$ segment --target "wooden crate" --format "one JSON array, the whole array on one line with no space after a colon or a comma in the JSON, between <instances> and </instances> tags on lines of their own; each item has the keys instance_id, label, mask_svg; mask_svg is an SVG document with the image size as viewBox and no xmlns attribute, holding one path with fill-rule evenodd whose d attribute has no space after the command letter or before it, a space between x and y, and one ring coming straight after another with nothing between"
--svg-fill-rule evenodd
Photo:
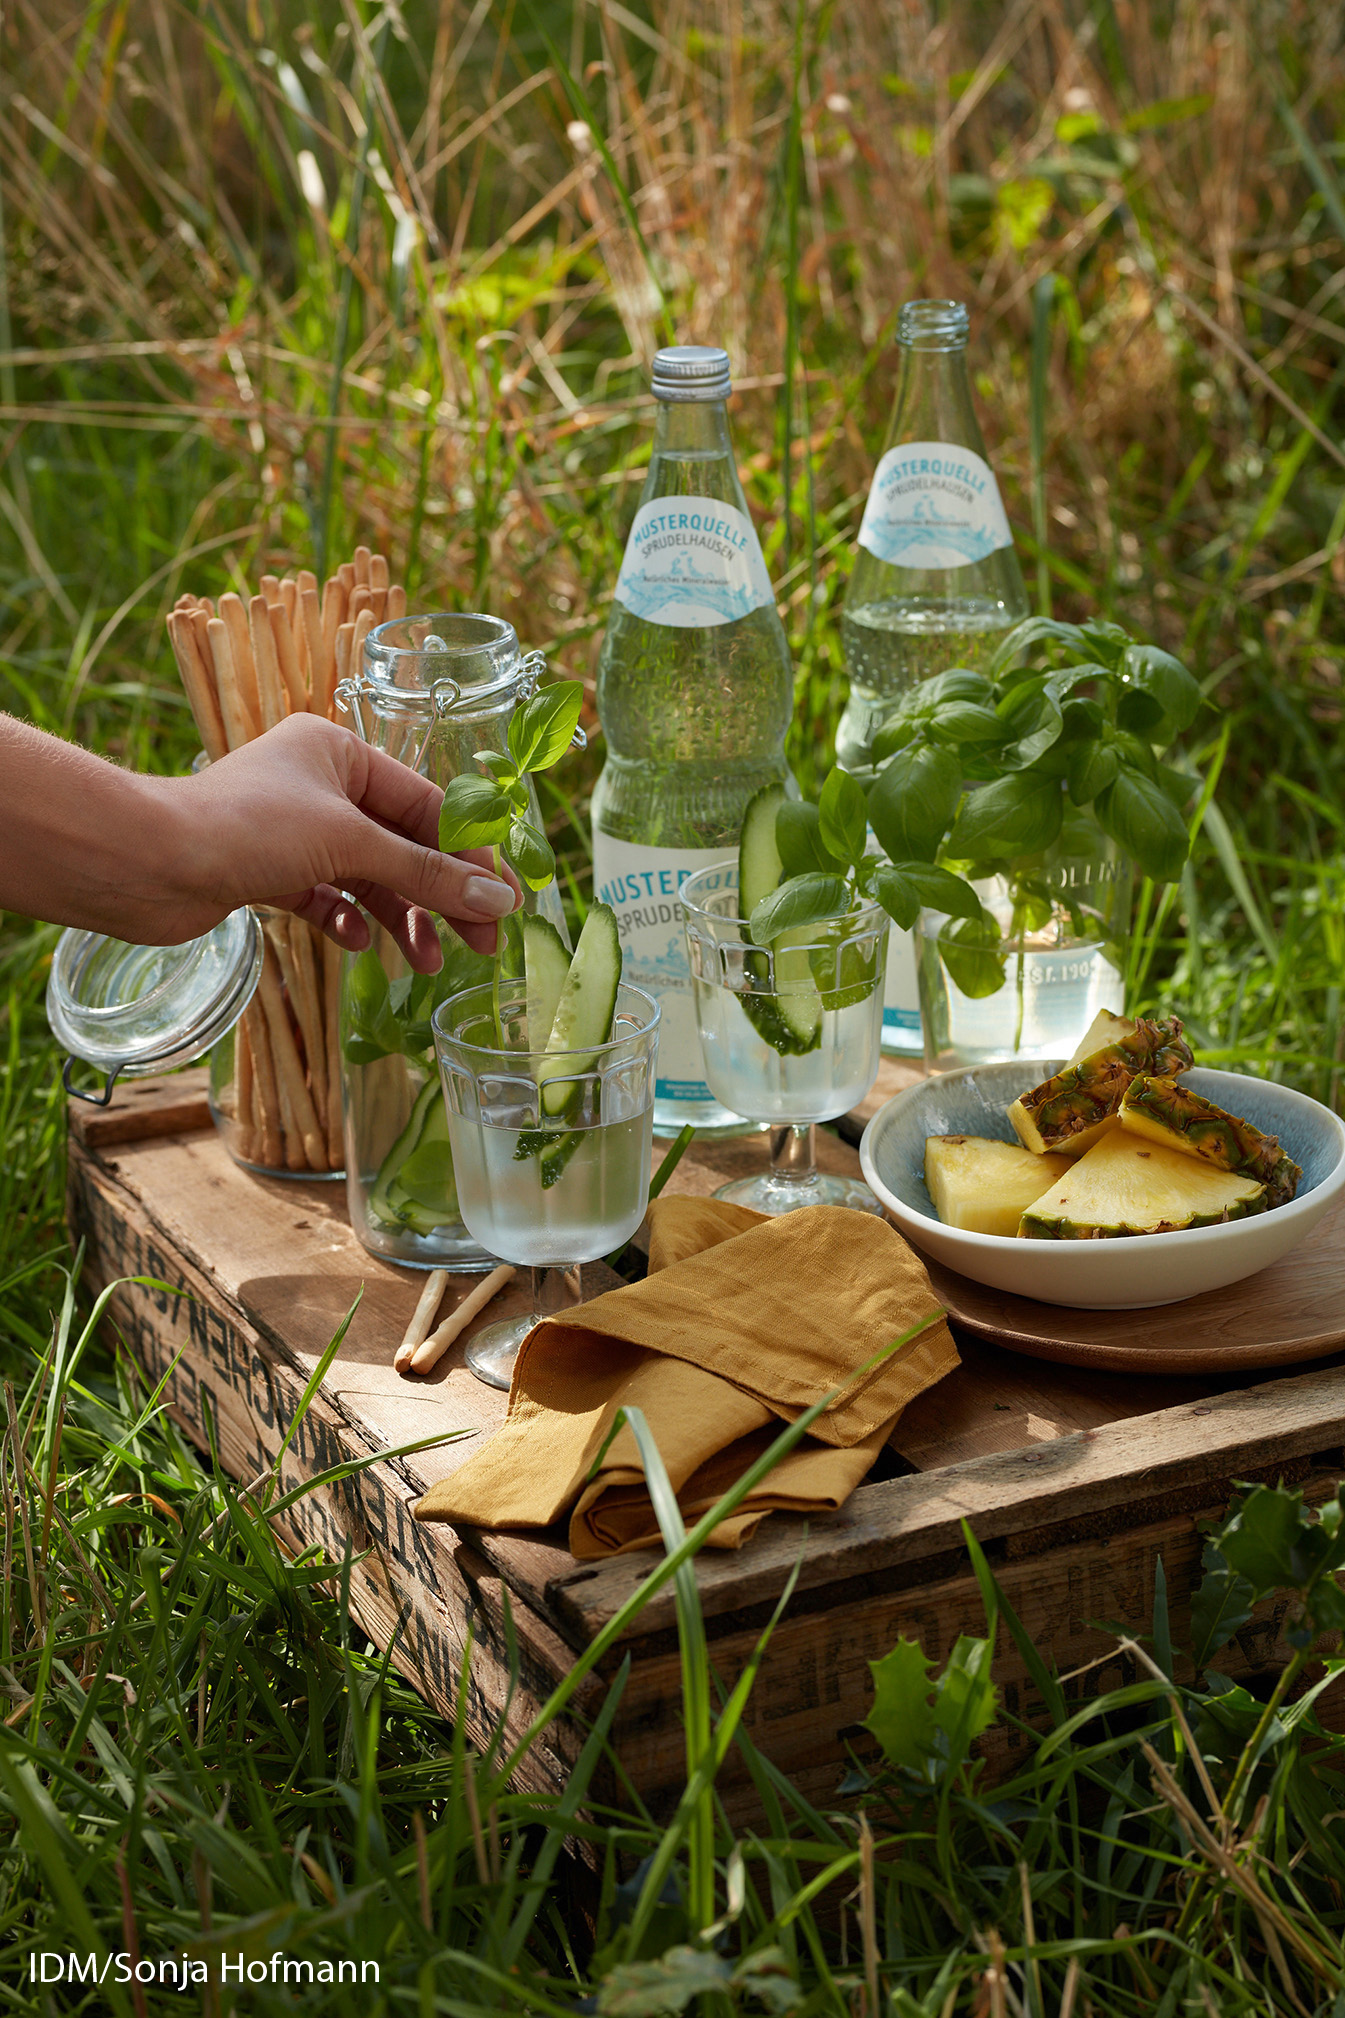
<instances>
[{"instance_id":1,"label":"wooden crate","mask_svg":"<svg viewBox=\"0 0 1345 2018\"><path fill-rule=\"evenodd\" d=\"M960 1525L968 1519L1038 1646L1065 1671L1108 1656L1070 1685L1084 1699L1129 1676L1107 1626L1146 1626L1160 1556L1180 1626L1201 1553L1200 1520L1220 1514L1235 1481L1287 1479L1320 1496L1336 1486L1345 1438L1345 1358L1239 1388L1208 1378L1121 1377L1030 1360L962 1337L963 1368L907 1410L875 1474L837 1515L807 1523L775 1514L740 1553L704 1553L697 1568L714 1663L731 1684L797 1560L800 1583L760 1673L746 1724L759 1746L813 1798L827 1801L869 1702L869 1663L905 1633L938 1658L983 1616ZM148 1376L176 1363L167 1389L175 1419L202 1445L208 1411L226 1467L241 1480L263 1472L292 1418L310 1371L358 1293L359 1312L283 1463L286 1488L342 1461L454 1427L489 1434L505 1402L466 1373L460 1346L421 1384L399 1379L390 1362L419 1291L419 1277L368 1257L350 1233L341 1185L254 1179L233 1166L207 1121L202 1074L131 1087L107 1112L72 1112L69 1214L95 1284L144 1275L168 1287L121 1286L112 1302L115 1319ZM449 1710L470 1631L470 1723L479 1737L503 1718L514 1733L657 1558L648 1553L579 1565L557 1537L454 1531L413 1521L410 1504L477 1447L472 1438L408 1458L385 1457L353 1479L304 1497L289 1516L288 1539L358 1554L350 1588L359 1623L433 1705ZM624 1767L656 1810L679 1791L683 1754L674 1607L665 1589L576 1704L590 1712L624 1651L633 1661L614 1736ZM671 1188L702 1192L761 1161L762 1144L755 1140L714 1145L685 1158ZM1245 1674L1276 1660L1280 1619L1261 1612L1221 1662ZM568 1722L528 1759L528 1785L561 1785L580 1738ZM996 1667L1009 1710L1031 1718L1036 1709L1021 1661L1005 1640ZM854 1170L854 1151L827 1136L826 1166ZM505 1611L511 1613L521 1671L511 1694ZM1012 1758L1012 1736L995 1736L997 1768ZM887 1068L871 1106L906 1068Z\"/></svg>"}]
</instances>

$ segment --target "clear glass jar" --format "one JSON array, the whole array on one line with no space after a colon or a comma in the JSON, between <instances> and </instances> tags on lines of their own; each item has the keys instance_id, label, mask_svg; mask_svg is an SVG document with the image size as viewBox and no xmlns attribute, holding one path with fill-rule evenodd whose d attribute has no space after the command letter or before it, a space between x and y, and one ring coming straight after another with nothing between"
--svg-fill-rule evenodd
<instances>
[{"instance_id":1,"label":"clear glass jar","mask_svg":"<svg viewBox=\"0 0 1345 2018\"><path fill-rule=\"evenodd\" d=\"M231 1156L241 1166L266 1176L333 1180L345 1177L339 1061L338 1026L341 950L314 927L284 911L254 905L264 952L256 992L236 1024L211 1050L209 1100L211 1115Z\"/></svg>"},{"instance_id":2,"label":"clear glass jar","mask_svg":"<svg viewBox=\"0 0 1345 2018\"><path fill-rule=\"evenodd\" d=\"M1004 1060L1069 1056L1101 1008L1122 1014L1132 875L1131 865L1087 812L1069 810L1060 840L1042 856L1013 865L1012 873L977 882L975 888L995 927L982 929L927 910L921 914L914 932L927 1070L939 1072Z\"/></svg>"},{"instance_id":3,"label":"clear glass jar","mask_svg":"<svg viewBox=\"0 0 1345 2018\"><path fill-rule=\"evenodd\" d=\"M439 928L445 966L437 976L416 976L388 933L371 921L373 946L360 955L345 955L339 1021L348 1201L352 1226L369 1252L414 1268L488 1269L494 1262L468 1233L459 1213L443 1096L436 1067L430 1019L439 1002L489 975L489 962L471 952L446 925ZM361 677L342 683L337 695L363 739L443 787L460 774L482 775L477 752L504 751L513 708L535 690L541 654L522 655L513 626L491 615L439 613L388 622L368 634ZM540 910L568 938L555 885L525 898L525 908ZM532 818L542 823L534 796Z\"/></svg>"}]
</instances>

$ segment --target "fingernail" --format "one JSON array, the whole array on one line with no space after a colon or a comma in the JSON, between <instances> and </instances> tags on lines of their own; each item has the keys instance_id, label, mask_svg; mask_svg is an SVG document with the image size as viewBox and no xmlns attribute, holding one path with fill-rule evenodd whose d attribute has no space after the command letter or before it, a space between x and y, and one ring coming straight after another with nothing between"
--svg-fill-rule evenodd
<instances>
[{"instance_id":1,"label":"fingernail","mask_svg":"<svg viewBox=\"0 0 1345 2018\"><path fill-rule=\"evenodd\" d=\"M513 911L515 904L515 894L511 887L500 879L482 876L472 876L467 879L463 889L464 901L469 909L496 919Z\"/></svg>"}]
</instances>

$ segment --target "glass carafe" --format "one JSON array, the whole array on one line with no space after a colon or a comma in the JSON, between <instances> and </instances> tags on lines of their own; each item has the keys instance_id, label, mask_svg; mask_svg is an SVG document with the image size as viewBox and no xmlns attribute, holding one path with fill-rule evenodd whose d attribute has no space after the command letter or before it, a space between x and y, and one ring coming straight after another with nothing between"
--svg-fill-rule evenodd
<instances>
[{"instance_id":1,"label":"glass carafe","mask_svg":"<svg viewBox=\"0 0 1345 2018\"><path fill-rule=\"evenodd\" d=\"M439 1002L490 974L490 965L440 923L445 965L437 976L416 975L387 931L370 919L373 945L361 954L344 956L340 1029L348 1201L352 1226L369 1252L410 1267L474 1270L494 1265L461 1221L430 1020ZM341 684L337 694L362 739L443 787L460 774L483 775L477 752L504 752L511 712L535 690L542 655L522 654L512 625L489 615L436 613L389 622L369 632L361 675ZM540 910L568 938L555 884L538 894L526 893L525 908ZM531 817L542 824L535 798Z\"/></svg>"}]
</instances>

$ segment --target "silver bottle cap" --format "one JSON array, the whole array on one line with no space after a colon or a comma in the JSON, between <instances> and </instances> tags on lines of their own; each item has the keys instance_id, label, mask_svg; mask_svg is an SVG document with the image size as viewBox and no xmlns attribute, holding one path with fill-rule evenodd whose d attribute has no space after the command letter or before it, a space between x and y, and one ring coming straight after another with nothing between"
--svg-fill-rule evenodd
<instances>
[{"instance_id":1,"label":"silver bottle cap","mask_svg":"<svg viewBox=\"0 0 1345 2018\"><path fill-rule=\"evenodd\" d=\"M953 300L919 299L904 304L900 312L896 339L906 346L926 350L950 350L964 347L968 339L969 321L966 305Z\"/></svg>"},{"instance_id":2,"label":"silver bottle cap","mask_svg":"<svg viewBox=\"0 0 1345 2018\"><path fill-rule=\"evenodd\" d=\"M731 390L730 360L727 351L717 347L687 345L661 348L655 356L652 371L652 391L657 399L669 403L718 401L727 399Z\"/></svg>"}]
</instances>

